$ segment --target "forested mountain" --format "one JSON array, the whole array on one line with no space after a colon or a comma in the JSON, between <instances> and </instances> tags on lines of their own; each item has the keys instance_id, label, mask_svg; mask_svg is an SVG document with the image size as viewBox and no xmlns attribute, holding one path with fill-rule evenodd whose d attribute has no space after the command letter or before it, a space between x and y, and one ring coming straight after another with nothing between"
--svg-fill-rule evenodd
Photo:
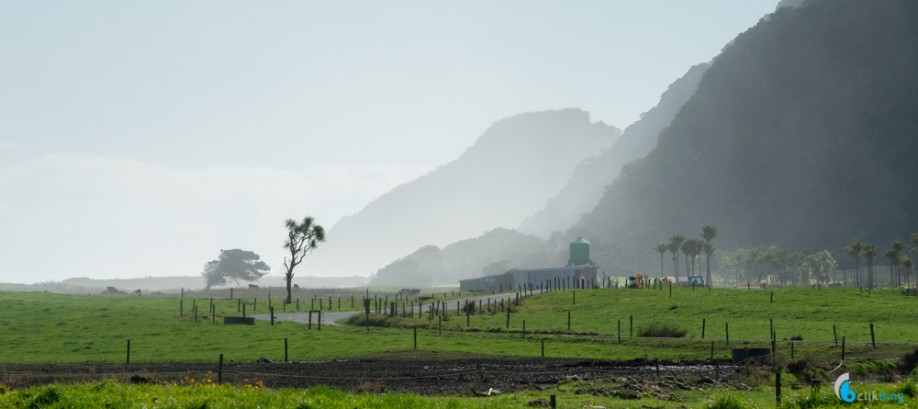
<instances>
[{"instance_id":1,"label":"forested mountain","mask_svg":"<svg viewBox=\"0 0 918 409\"><path fill-rule=\"evenodd\" d=\"M695 238L704 224L716 225L720 233L713 243L721 249L771 243L788 248L837 249L855 239L880 244L911 234L916 226L918 159L918 2L907 0L811 0L796 8L781 8L729 44L711 65L696 91L661 136L658 146L643 159L629 165L606 191L598 206L566 233L567 239L581 234L592 238L594 257L606 269L656 271L660 257L652 248L676 232Z\"/></svg>"},{"instance_id":2,"label":"forested mountain","mask_svg":"<svg viewBox=\"0 0 918 409\"><path fill-rule=\"evenodd\" d=\"M566 252L562 254L560 245L536 237L525 235L511 229L497 228L479 237L459 241L446 246L442 250L435 246L425 246L379 270L369 284L374 285L407 286L418 287L447 284L457 284L459 280L504 272L512 268L556 266L566 264Z\"/></svg>"},{"instance_id":3,"label":"forested mountain","mask_svg":"<svg viewBox=\"0 0 918 409\"><path fill-rule=\"evenodd\" d=\"M371 274L394 259L429 244L444 245L458 240L477 236L496 227L518 226L527 215L533 214L566 183L575 167L584 159L612 145L621 132L617 128L598 122L590 122L589 113L576 109L521 114L496 122L455 161L442 166L424 176L396 188L378 198L354 215L342 219L327 233L328 241L318 251L310 255L311 270L321 274Z\"/></svg>"},{"instance_id":4,"label":"forested mountain","mask_svg":"<svg viewBox=\"0 0 918 409\"><path fill-rule=\"evenodd\" d=\"M708 65L704 63L693 66L680 78L673 82L661 96L658 104L643 114L639 120L628 126L613 146L594 156L588 158L579 164L562 190L549 199L542 210L523 221L519 228L521 232L546 238L555 232L563 232L578 221L583 215L594 208L602 196L605 186L610 185L619 174L621 169L625 164L645 156L656 144L659 133L669 125L678 111L693 94Z\"/></svg>"}]
</instances>

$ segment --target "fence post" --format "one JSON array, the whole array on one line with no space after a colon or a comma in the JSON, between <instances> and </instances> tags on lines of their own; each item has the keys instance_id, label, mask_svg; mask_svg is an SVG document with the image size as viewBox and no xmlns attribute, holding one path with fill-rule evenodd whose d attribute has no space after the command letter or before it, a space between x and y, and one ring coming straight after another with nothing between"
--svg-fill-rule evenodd
<instances>
[{"instance_id":1,"label":"fence post","mask_svg":"<svg viewBox=\"0 0 918 409\"><path fill-rule=\"evenodd\" d=\"M509 328L510 320L510 313L511 309L509 308L507 308L506 313L506 328Z\"/></svg>"},{"instance_id":2,"label":"fence post","mask_svg":"<svg viewBox=\"0 0 918 409\"><path fill-rule=\"evenodd\" d=\"M127 338L126 360L126 364L130 364L131 346L131 340Z\"/></svg>"},{"instance_id":3,"label":"fence post","mask_svg":"<svg viewBox=\"0 0 918 409\"><path fill-rule=\"evenodd\" d=\"M874 324L872 323L870 323L870 330L872 346L874 348L876 348L875 336L874 329Z\"/></svg>"},{"instance_id":4,"label":"fence post","mask_svg":"<svg viewBox=\"0 0 918 409\"><path fill-rule=\"evenodd\" d=\"M541 341L541 357L544 358L545 356L545 341L544 337Z\"/></svg>"},{"instance_id":5,"label":"fence post","mask_svg":"<svg viewBox=\"0 0 918 409\"><path fill-rule=\"evenodd\" d=\"M413 327L413 332L414 348L416 351L417 347L417 327Z\"/></svg>"},{"instance_id":6,"label":"fence post","mask_svg":"<svg viewBox=\"0 0 918 409\"><path fill-rule=\"evenodd\" d=\"M568 314L567 325L569 334L571 334L571 312L569 309L567 316Z\"/></svg>"},{"instance_id":7,"label":"fence post","mask_svg":"<svg viewBox=\"0 0 918 409\"><path fill-rule=\"evenodd\" d=\"M729 345L729 329L728 322L725 322L725 329L726 345Z\"/></svg>"},{"instance_id":8,"label":"fence post","mask_svg":"<svg viewBox=\"0 0 918 409\"><path fill-rule=\"evenodd\" d=\"M703 318L702 326L701 337L703 340L705 337L706 319L707 318Z\"/></svg>"},{"instance_id":9,"label":"fence post","mask_svg":"<svg viewBox=\"0 0 918 409\"><path fill-rule=\"evenodd\" d=\"M846 338L843 334L842 339L841 360L844 361L845 357L846 342Z\"/></svg>"},{"instance_id":10,"label":"fence post","mask_svg":"<svg viewBox=\"0 0 918 409\"><path fill-rule=\"evenodd\" d=\"M274 326L274 322L275 318L274 313L274 308L275 307L271 306L269 308L270 321L270 325L273 326Z\"/></svg>"},{"instance_id":11,"label":"fence post","mask_svg":"<svg viewBox=\"0 0 918 409\"><path fill-rule=\"evenodd\" d=\"M554 409L555 408L557 407L556 395L552 394L551 396L550 394L550 407Z\"/></svg>"},{"instance_id":12,"label":"fence post","mask_svg":"<svg viewBox=\"0 0 918 409\"><path fill-rule=\"evenodd\" d=\"M284 338L284 362L289 362L288 355L288 338Z\"/></svg>"},{"instance_id":13,"label":"fence post","mask_svg":"<svg viewBox=\"0 0 918 409\"><path fill-rule=\"evenodd\" d=\"M834 324L833 323L832 330L833 328L833 332L834 342L837 347L838 345L838 341L836 325Z\"/></svg>"},{"instance_id":14,"label":"fence post","mask_svg":"<svg viewBox=\"0 0 918 409\"><path fill-rule=\"evenodd\" d=\"M224 356L221 352L221 354L219 354L218 369L218 378L217 382L218 384L222 384L223 367Z\"/></svg>"},{"instance_id":15,"label":"fence post","mask_svg":"<svg viewBox=\"0 0 918 409\"><path fill-rule=\"evenodd\" d=\"M619 320L617 321L618 335L618 341L619 345L622 341L621 334L621 320Z\"/></svg>"},{"instance_id":16,"label":"fence post","mask_svg":"<svg viewBox=\"0 0 918 409\"><path fill-rule=\"evenodd\" d=\"M629 337L633 337L633 316L631 315L629 315Z\"/></svg>"}]
</instances>

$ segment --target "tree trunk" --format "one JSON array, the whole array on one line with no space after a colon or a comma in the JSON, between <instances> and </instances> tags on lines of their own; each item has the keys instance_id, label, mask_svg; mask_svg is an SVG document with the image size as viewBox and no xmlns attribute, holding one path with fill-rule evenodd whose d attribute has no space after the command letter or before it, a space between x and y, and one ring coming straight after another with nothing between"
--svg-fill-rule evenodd
<instances>
[{"instance_id":1,"label":"tree trunk","mask_svg":"<svg viewBox=\"0 0 918 409\"><path fill-rule=\"evenodd\" d=\"M292 294L291 290L292 284L292 280L293 276L292 271L288 272L287 272L285 276L286 280L286 289L287 295L285 301L286 304L291 304L292 300Z\"/></svg>"}]
</instances>

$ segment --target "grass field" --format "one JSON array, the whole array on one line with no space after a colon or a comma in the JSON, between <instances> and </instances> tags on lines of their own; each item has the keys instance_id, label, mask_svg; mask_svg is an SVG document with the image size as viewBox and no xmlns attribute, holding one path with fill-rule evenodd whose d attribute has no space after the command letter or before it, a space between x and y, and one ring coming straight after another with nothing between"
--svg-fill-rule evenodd
<instances>
[{"instance_id":1,"label":"grass field","mask_svg":"<svg viewBox=\"0 0 918 409\"><path fill-rule=\"evenodd\" d=\"M538 357L544 341L546 356L595 359L700 360L709 358L713 347L714 358L729 359L731 347L769 346L770 324L777 334L779 355L787 361L792 336L797 359L806 356L832 368L839 362L840 346L836 346L831 326L835 325L839 339L845 336L847 357L843 370L868 373L875 364L891 368L903 354L914 349L918 334L918 299L884 289L868 295L849 288L817 289L785 288L772 290L676 289L671 298L668 291L611 289L560 291L525 298L520 306L513 306L508 329L505 312L486 312L473 315L467 328L465 315L452 315L447 319L374 317L383 327L323 325L322 330L295 323L270 324L262 319L254 326L228 326L221 323L222 317L237 315L240 300L214 299L218 318L214 324L208 313L210 299L182 299L184 314L179 316L179 298L48 294L44 293L0 293L0 363L125 363L127 339L131 339L131 363L214 362L222 352L228 361L248 362L264 357L281 361L285 337L289 342L289 360L299 361L365 357L403 359L476 355ZM519 407L557 393L562 407L705 407L735 399L743 407L774 407L774 390L762 386L751 390L671 391L665 396L650 395L627 401L594 389L606 387L573 380L550 391L523 392L486 398L435 397L395 394L350 394L326 388L261 390L242 386L125 385L109 382L7 390L0 386L0 407L167 407ZM833 407L836 402L830 386L814 395L820 403L812 404L810 390L786 390L785 401L787 407ZM664 323L686 330L684 338L644 338L636 335L653 323ZM413 327L418 327L418 350L413 349ZM50 396L48 405L33 405L41 396ZM877 347L871 345L870 324L874 325ZM877 384L876 391L899 387L891 384ZM192 303L200 306L197 321L191 311ZM259 300L258 313L266 311L266 300ZM725 326L729 322L730 344L726 342ZM569 311L573 336L567 330ZM706 322L705 337L701 333L702 319ZM250 314L253 300L246 300ZM623 337L617 336L619 320ZM525 319L527 335L521 333ZM877 401L863 407L878 407Z\"/></svg>"},{"instance_id":2,"label":"grass field","mask_svg":"<svg viewBox=\"0 0 918 409\"><path fill-rule=\"evenodd\" d=\"M729 390L711 391L680 391L658 395L651 394L633 399L624 399L595 393L597 386L582 381L564 382L553 390L517 393L497 396L472 398L452 397L426 397L409 394L381 393L348 393L325 387L316 387L305 389L266 389L253 385L238 386L212 385L130 385L113 382L36 387L10 391L0 388L0 408L63 408L74 409L107 407L116 408L329 408L487 408L530 407L532 402L548 403L550 396L555 394L559 408L573 408L596 407L619 408L776 408L773 389L761 388L745 391ZM834 396L830 387L820 390L799 390L786 393L779 407L788 408L908 407L897 400L842 404ZM902 385L874 384L860 386L865 390L887 391L893 394L901 393L906 404L911 403L916 397L904 395L915 388Z\"/></svg>"},{"instance_id":3,"label":"grass field","mask_svg":"<svg viewBox=\"0 0 918 409\"><path fill-rule=\"evenodd\" d=\"M769 318L777 335L779 350L789 352L790 337L796 337L795 354L810 353L830 361L840 354L840 346L836 346L832 328L835 324L839 340L845 336L847 356L855 359L896 358L918 342L918 297L905 297L891 291L876 291L869 296L848 288L815 290L798 288L776 289L772 304L770 290L692 290L681 288L670 298L667 291L611 289L560 291L527 298L511 312L509 329L504 312L474 314L466 328L466 317L453 315L445 322L423 318L398 318L393 325L422 326L418 340L420 350L518 356L539 356L544 338L547 356L616 359L698 360L709 358L712 341L716 357L729 358L729 348L741 346L769 346ZM127 339L131 340L132 362L212 362L220 352L230 360L251 361L263 357L282 359L284 337L288 339L290 360L313 360L377 355L414 348L411 328L371 328L323 325L321 331L290 322L272 326L261 320L254 326L226 326L220 323L223 315L238 315L239 300L215 299L218 319L214 325L209 314L200 313L196 322L191 312L192 299L184 299L184 316L179 317L179 300L174 298L60 295L37 293L0 293L0 358L0 362L37 363L125 362ZM639 331L654 322L668 323L687 330L686 338L638 338ZM871 347L870 324L874 324L878 348ZM208 311L210 299L198 299L199 311ZM571 316L571 331L580 336L567 336L568 311ZM729 324L730 346L726 344L725 324ZM706 321L705 338L701 338L702 320ZM521 332L524 319L528 336L524 339ZM621 321L622 339L618 339L618 322ZM263 299L258 312L264 312L266 305Z\"/></svg>"}]
</instances>

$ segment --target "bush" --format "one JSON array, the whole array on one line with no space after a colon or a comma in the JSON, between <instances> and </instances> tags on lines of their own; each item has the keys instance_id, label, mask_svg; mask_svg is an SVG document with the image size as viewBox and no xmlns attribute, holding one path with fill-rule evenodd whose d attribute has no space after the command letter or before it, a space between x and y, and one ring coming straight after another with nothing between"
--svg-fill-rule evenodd
<instances>
[{"instance_id":1,"label":"bush","mask_svg":"<svg viewBox=\"0 0 918 409\"><path fill-rule=\"evenodd\" d=\"M742 409L746 407L736 398L729 396L718 396L712 404L705 407L708 409Z\"/></svg>"},{"instance_id":2,"label":"bush","mask_svg":"<svg viewBox=\"0 0 918 409\"><path fill-rule=\"evenodd\" d=\"M899 387L897 391L907 397L912 398L918 397L918 387L915 383L909 382L903 382Z\"/></svg>"},{"instance_id":3,"label":"bush","mask_svg":"<svg viewBox=\"0 0 918 409\"><path fill-rule=\"evenodd\" d=\"M918 348L915 348L914 350L906 354L901 358L899 366L903 373L911 373L914 369L918 368Z\"/></svg>"},{"instance_id":4,"label":"bush","mask_svg":"<svg viewBox=\"0 0 918 409\"><path fill-rule=\"evenodd\" d=\"M638 336L643 337L655 337L678 338L686 337L687 331L671 323L665 323L655 322L650 325L639 332Z\"/></svg>"}]
</instances>

